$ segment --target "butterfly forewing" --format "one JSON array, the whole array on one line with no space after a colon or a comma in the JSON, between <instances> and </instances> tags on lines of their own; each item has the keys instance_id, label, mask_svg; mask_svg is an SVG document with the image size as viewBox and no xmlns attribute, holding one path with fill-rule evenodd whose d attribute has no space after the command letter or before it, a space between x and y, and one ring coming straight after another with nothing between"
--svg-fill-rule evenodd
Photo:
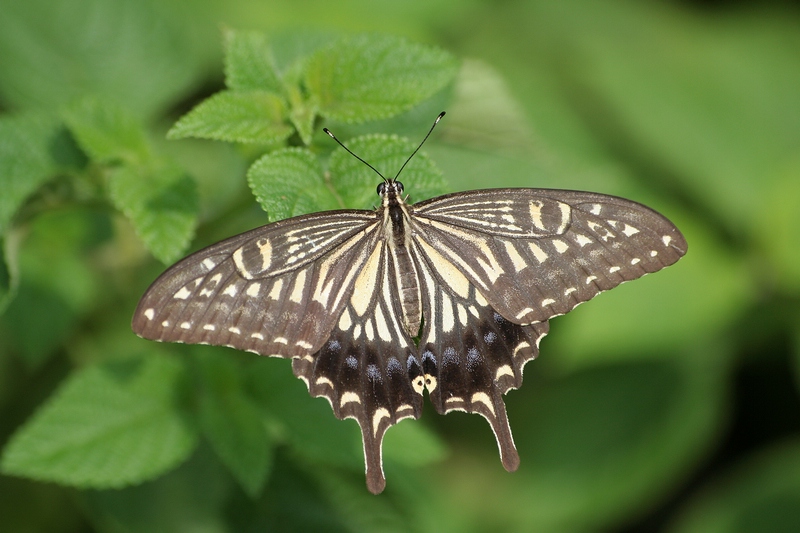
<instances>
[{"instance_id":1,"label":"butterfly forewing","mask_svg":"<svg viewBox=\"0 0 800 533\"><path fill-rule=\"evenodd\" d=\"M436 250L485 294L490 303L504 318L520 324L537 323L567 312L601 292L674 263L686 252L686 242L675 226L660 214L638 203L610 196L574 191L531 189L495 189L464 192L433 199L413 206L419 237L428 244L422 250Z\"/></svg>"},{"instance_id":2,"label":"butterfly forewing","mask_svg":"<svg viewBox=\"0 0 800 533\"><path fill-rule=\"evenodd\" d=\"M140 302L133 319L133 329L137 334L153 340L229 346L265 355L296 357L317 350L325 342L343 307L345 298L376 241L376 221L373 213L343 210L337 213L308 215L265 226L221 242L188 257L167 270L148 290Z\"/></svg>"}]
</instances>

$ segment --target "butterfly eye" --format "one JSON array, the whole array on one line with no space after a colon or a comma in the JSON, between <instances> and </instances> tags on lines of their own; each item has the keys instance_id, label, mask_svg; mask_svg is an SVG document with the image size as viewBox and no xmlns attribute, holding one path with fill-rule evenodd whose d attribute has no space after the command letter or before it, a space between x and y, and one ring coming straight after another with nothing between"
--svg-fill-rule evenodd
<instances>
[{"instance_id":1,"label":"butterfly eye","mask_svg":"<svg viewBox=\"0 0 800 533\"><path fill-rule=\"evenodd\" d=\"M404 191L404 187L402 183L398 181L395 181L395 185L397 193L397 194L402 195Z\"/></svg>"},{"instance_id":2,"label":"butterfly eye","mask_svg":"<svg viewBox=\"0 0 800 533\"><path fill-rule=\"evenodd\" d=\"M381 182L377 187L377 193L379 196L383 196L385 189L385 182Z\"/></svg>"}]
</instances>

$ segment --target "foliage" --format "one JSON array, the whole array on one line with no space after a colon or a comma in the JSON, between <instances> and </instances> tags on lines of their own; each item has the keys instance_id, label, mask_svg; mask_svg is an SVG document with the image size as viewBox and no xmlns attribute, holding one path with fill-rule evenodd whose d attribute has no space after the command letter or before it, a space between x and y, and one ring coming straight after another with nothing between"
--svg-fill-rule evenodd
<instances>
[{"instance_id":1,"label":"foliage","mask_svg":"<svg viewBox=\"0 0 800 533\"><path fill-rule=\"evenodd\" d=\"M0 515L9 531L185 531L331 530L336 531L644 530L654 520L671 531L797 530L800 405L800 278L797 237L800 136L797 13L775 8L727 8L724 17L672 3L514 2L495 4L412 2L378 13L366 0L344 5L318 2L300 20L296 6L247 0L182 2L77 0L69 3L0 1L0 337ZM321 132L324 125L385 176L394 176L442 108L449 114L402 173L413 202L453 190L501 186L576 188L626 196L653 206L676 222L691 244L687 257L669 270L614 290L553 323L540 360L529 365L525 385L506 400L523 466L512 476L501 469L491 433L479 417L425 413L422 421L406 421L388 431L384 448L388 483L386 493L374 498L364 487L361 442L356 423L335 420L325 400L311 399L286 362L204 346L157 345L133 336L128 320L139 296L164 267L189 251L269 221L318 210L372 207L378 177ZM57 523L39 511L45 507L60 513ZM412 38L353 29L377 28ZM477 51L484 60L454 59ZM420 41L447 43L448 52Z\"/></svg>"},{"instance_id":2,"label":"foliage","mask_svg":"<svg viewBox=\"0 0 800 533\"><path fill-rule=\"evenodd\" d=\"M122 363L88 366L74 373L59 389L49 402L43 405L9 443L4 453L3 468L5 472L85 488L124 487L160 475L186 459L196 444L197 437L174 404L174 394L184 368L172 359L156 355L143 359L131 359Z\"/></svg>"}]
</instances>

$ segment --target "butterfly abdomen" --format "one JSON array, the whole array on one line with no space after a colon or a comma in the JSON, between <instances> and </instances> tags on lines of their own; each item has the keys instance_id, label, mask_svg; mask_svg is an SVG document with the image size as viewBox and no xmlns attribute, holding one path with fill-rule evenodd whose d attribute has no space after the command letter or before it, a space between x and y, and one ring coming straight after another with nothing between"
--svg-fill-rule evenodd
<instances>
[{"instance_id":1,"label":"butterfly abdomen","mask_svg":"<svg viewBox=\"0 0 800 533\"><path fill-rule=\"evenodd\" d=\"M418 335L421 321L421 300L419 282L415 266L406 247L397 247L391 250L392 263L396 273L397 286L403 315L403 324L407 333L413 338Z\"/></svg>"}]
</instances>

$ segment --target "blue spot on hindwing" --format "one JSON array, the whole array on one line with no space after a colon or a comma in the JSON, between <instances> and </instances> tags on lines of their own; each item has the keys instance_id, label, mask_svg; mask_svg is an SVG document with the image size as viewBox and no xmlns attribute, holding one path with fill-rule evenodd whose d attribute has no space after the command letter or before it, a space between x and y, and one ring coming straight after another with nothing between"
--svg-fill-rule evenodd
<instances>
[{"instance_id":1,"label":"blue spot on hindwing","mask_svg":"<svg viewBox=\"0 0 800 533\"><path fill-rule=\"evenodd\" d=\"M467 354L467 370L471 372L478 366L482 363L482 357L480 353L476 347L469 347Z\"/></svg>"},{"instance_id":2,"label":"blue spot on hindwing","mask_svg":"<svg viewBox=\"0 0 800 533\"><path fill-rule=\"evenodd\" d=\"M371 364L367 366L366 372L369 382L382 382L382 377L380 371L376 364Z\"/></svg>"}]
</instances>

